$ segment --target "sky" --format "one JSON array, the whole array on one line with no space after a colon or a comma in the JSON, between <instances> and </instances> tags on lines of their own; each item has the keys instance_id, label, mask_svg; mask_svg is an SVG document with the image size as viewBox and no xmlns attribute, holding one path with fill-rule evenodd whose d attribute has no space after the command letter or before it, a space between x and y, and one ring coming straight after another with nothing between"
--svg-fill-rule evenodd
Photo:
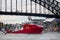
<instances>
[{"instance_id":1,"label":"sky","mask_svg":"<svg viewBox=\"0 0 60 40\"><path fill-rule=\"evenodd\" d=\"M7 23L11 23L9 24L13 23L12 24L18 23L27 22L28 20L28 16L21 16L9 15L0 15L0 21L6 24ZM13 11L14 13L16 10L16 6L15 8L16 5L15 4L16 0L11 1L14 3L12 3L13 7L12 5ZM6 0L8 1L7 4L7 10L9 13L11 8L10 7L11 3L10 5L10 0ZM23 1L23 9L22 9L24 13L26 10L25 0L22 0ZM2 11L5 11L5 7L4 9L5 5L5 0L2 0L3 5L2 6ZM20 4L21 0L19 0L18 1L18 11L22 11L20 10L21 8L20 9L21 5ZM28 8L27 9L29 13L30 11L30 1L28 0ZM34 8L32 9L34 14L35 10L34 12L35 7L34 9L35 4L34 6L35 3L34 2L32 7ZM48 18L50 19L45 19L49 21L54 20L50 18ZM37 17L35 18L40 18L44 19L44 17ZM39 13L39 8L37 8L37 12ZM43 10L44 7L41 6L42 10ZM59 1L60 3L60 0L56 0ZM46 12L46 14L48 10L46 9L47 10ZM38 4L37 5L38 7ZM43 13L43 12L42 11L42 13ZM51 12L50 11L50 13L51 13Z\"/></svg>"}]
</instances>

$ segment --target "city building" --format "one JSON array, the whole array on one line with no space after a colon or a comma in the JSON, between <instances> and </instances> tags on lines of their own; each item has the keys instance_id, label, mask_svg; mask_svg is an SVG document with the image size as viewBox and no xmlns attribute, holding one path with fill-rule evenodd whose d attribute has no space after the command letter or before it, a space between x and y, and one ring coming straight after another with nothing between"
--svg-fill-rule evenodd
<instances>
[{"instance_id":1,"label":"city building","mask_svg":"<svg viewBox=\"0 0 60 40\"><path fill-rule=\"evenodd\" d=\"M3 22L0 22L0 31L3 26Z\"/></svg>"}]
</instances>

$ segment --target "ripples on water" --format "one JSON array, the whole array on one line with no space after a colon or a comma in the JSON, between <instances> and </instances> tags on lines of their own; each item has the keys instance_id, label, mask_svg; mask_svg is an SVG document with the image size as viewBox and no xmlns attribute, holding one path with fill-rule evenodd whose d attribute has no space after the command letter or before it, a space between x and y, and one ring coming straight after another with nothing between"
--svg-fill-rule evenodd
<instances>
[{"instance_id":1,"label":"ripples on water","mask_svg":"<svg viewBox=\"0 0 60 40\"><path fill-rule=\"evenodd\" d=\"M3 35L5 34L0 34L1 36L0 35L0 40L60 40L60 33L52 32L54 33L48 33L36 34L9 34Z\"/></svg>"}]
</instances>

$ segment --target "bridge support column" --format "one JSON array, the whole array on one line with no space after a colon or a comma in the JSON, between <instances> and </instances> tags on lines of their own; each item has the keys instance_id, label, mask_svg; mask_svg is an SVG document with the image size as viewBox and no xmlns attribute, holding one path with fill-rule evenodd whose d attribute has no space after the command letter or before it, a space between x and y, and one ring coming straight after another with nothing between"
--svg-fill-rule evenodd
<instances>
[{"instance_id":1,"label":"bridge support column","mask_svg":"<svg viewBox=\"0 0 60 40\"><path fill-rule=\"evenodd\" d=\"M2 0L0 0L0 11L2 11Z\"/></svg>"}]
</instances>

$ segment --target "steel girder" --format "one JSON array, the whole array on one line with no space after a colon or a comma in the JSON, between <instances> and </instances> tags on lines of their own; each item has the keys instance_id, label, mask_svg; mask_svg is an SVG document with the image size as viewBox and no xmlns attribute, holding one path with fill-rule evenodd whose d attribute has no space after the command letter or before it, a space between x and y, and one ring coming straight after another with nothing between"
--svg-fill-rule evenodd
<instances>
[{"instance_id":1,"label":"steel girder","mask_svg":"<svg viewBox=\"0 0 60 40\"><path fill-rule=\"evenodd\" d=\"M41 5L49 10L53 13L55 14L53 15L60 15L60 2L59 2L55 0L30 0L32 1L40 5Z\"/></svg>"}]
</instances>

